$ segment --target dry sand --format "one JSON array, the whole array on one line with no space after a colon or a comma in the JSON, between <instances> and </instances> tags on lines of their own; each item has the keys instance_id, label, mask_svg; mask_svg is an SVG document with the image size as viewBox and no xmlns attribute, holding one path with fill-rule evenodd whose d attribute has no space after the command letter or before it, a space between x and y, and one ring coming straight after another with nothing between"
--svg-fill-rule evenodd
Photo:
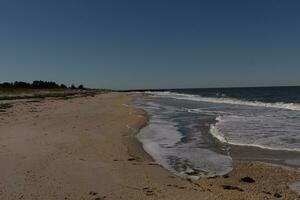
<instances>
[{"instance_id":1,"label":"dry sand","mask_svg":"<svg viewBox=\"0 0 300 200\"><path fill-rule=\"evenodd\" d=\"M0 113L0 199L89 199L97 200L104 199L164 199L177 200L233 199L297 199L297 194L289 189L289 184L300 180L300 171L290 170L280 167L276 167L257 162L236 162L233 170L227 177L205 178L195 182L187 181L173 175L161 167L155 164L143 150L134 136L140 128L146 125L147 117L143 111L125 106L130 104L130 98L127 94L110 93L89 97L83 97L64 100L45 99L41 101L23 102L16 103L11 107ZM239 180L247 175L254 179L256 183L244 183ZM224 185L235 186L225 190Z\"/></svg>"}]
</instances>

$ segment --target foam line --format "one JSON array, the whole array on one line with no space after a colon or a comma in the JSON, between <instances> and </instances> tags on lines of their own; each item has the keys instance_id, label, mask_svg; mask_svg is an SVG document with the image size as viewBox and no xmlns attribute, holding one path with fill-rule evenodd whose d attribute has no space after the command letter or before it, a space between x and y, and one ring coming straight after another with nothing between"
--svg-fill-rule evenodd
<instances>
[{"instance_id":1,"label":"foam line","mask_svg":"<svg viewBox=\"0 0 300 200\"><path fill-rule=\"evenodd\" d=\"M241 100L233 98L225 98L223 97L219 98L207 97L203 97L199 95L194 95L177 93L173 92L146 92L146 93L161 97L166 97L184 100L198 101L216 103L228 104L239 105L254 106L272 108L284 109L300 111L300 104L298 103L285 103L279 102L273 103L269 103L257 101L251 101Z\"/></svg>"}]
</instances>

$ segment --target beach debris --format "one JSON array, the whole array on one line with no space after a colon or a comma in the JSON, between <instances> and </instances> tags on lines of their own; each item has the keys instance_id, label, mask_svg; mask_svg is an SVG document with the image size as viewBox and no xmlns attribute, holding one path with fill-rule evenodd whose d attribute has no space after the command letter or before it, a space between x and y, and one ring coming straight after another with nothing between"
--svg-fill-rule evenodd
<instances>
[{"instance_id":1,"label":"beach debris","mask_svg":"<svg viewBox=\"0 0 300 200\"><path fill-rule=\"evenodd\" d=\"M159 165L157 163L153 162L149 162L148 165Z\"/></svg>"},{"instance_id":2,"label":"beach debris","mask_svg":"<svg viewBox=\"0 0 300 200\"><path fill-rule=\"evenodd\" d=\"M128 161L135 161L137 159L133 158L128 158Z\"/></svg>"},{"instance_id":3,"label":"beach debris","mask_svg":"<svg viewBox=\"0 0 300 200\"><path fill-rule=\"evenodd\" d=\"M6 108L7 109L12 107L12 105L8 103L1 103L0 106L0 112L6 112Z\"/></svg>"},{"instance_id":4,"label":"beach debris","mask_svg":"<svg viewBox=\"0 0 300 200\"><path fill-rule=\"evenodd\" d=\"M256 182L255 181L254 179L248 176L241 178L241 182L252 183Z\"/></svg>"},{"instance_id":5,"label":"beach debris","mask_svg":"<svg viewBox=\"0 0 300 200\"><path fill-rule=\"evenodd\" d=\"M106 199L106 196L102 196L104 197L95 197L94 200L102 200ZM94 196L98 195L98 193L93 191L92 191L88 193L90 194L88 195Z\"/></svg>"},{"instance_id":6,"label":"beach debris","mask_svg":"<svg viewBox=\"0 0 300 200\"><path fill-rule=\"evenodd\" d=\"M144 187L143 190L144 191L145 191L146 196L150 196L155 195L155 191L154 193L155 188L152 188L152 189L148 187Z\"/></svg>"},{"instance_id":7,"label":"beach debris","mask_svg":"<svg viewBox=\"0 0 300 200\"><path fill-rule=\"evenodd\" d=\"M271 195L271 192L266 191L263 191L261 192L269 195Z\"/></svg>"},{"instance_id":8,"label":"beach debris","mask_svg":"<svg viewBox=\"0 0 300 200\"><path fill-rule=\"evenodd\" d=\"M154 195L154 192L151 190L147 190L146 193L147 196L150 196Z\"/></svg>"},{"instance_id":9,"label":"beach debris","mask_svg":"<svg viewBox=\"0 0 300 200\"><path fill-rule=\"evenodd\" d=\"M167 184L167 186L176 188L181 189L186 189L186 187L184 186L180 186L173 184Z\"/></svg>"},{"instance_id":10,"label":"beach debris","mask_svg":"<svg viewBox=\"0 0 300 200\"><path fill-rule=\"evenodd\" d=\"M230 175L227 174L223 175L223 178L229 178L229 176Z\"/></svg>"},{"instance_id":11,"label":"beach debris","mask_svg":"<svg viewBox=\"0 0 300 200\"><path fill-rule=\"evenodd\" d=\"M223 189L228 190L236 190L241 192L245 191L244 190L236 186L227 185L223 185Z\"/></svg>"},{"instance_id":12,"label":"beach debris","mask_svg":"<svg viewBox=\"0 0 300 200\"><path fill-rule=\"evenodd\" d=\"M281 194L276 192L274 195L274 197L279 198L283 197L282 196Z\"/></svg>"},{"instance_id":13,"label":"beach debris","mask_svg":"<svg viewBox=\"0 0 300 200\"><path fill-rule=\"evenodd\" d=\"M95 192L91 191L90 193L89 191L89 195L90 195L94 196L98 194L99 193Z\"/></svg>"},{"instance_id":14,"label":"beach debris","mask_svg":"<svg viewBox=\"0 0 300 200\"><path fill-rule=\"evenodd\" d=\"M219 177L220 176L214 175L210 175L212 176L208 176L207 179L215 179Z\"/></svg>"},{"instance_id":15,"label":"beach debris","mask_svg":"<svg viewBox=\"0 0 300 200\"><path fill-rule=\"evenodd\" d=\"M199 172L195 171L189 171L191 172L186 172L184 173L190 176L195 176L199 174Z\"/></svg>"},{"instance_id":16,"label":"beach debris","mask_svg":"<svg viewBox=\"0 0 300 200\"><path fill-rule=\"evenodd\" d=\"M198 176L189 176L185 179L191 183L193 183L201 178Z\"/></svg>"},{"instance_id":17,"label":"beach debris","mask_svg":"<svg viewBox=\"0 0 300 200\"><path fill-rule=\"evenodd\" d=\"M140 163L133 162L132 165L140 165Z\"/></svg>"}]
</instances>

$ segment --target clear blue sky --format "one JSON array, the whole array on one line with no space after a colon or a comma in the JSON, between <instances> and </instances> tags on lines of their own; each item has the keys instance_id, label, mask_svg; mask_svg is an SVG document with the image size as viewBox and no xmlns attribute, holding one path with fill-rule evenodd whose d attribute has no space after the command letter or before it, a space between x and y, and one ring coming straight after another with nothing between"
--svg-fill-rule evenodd
<instances>
[{"instance_id":1,"label":"clear blue sky","mask_svg":"<svg viewBox=\"0 0 300 200\"><path fill-rule=\"evenodd\" d=\"M0 82L17 80L30 81L37 79L56 81L62 83L81 83L90 87L121 89L146 88L217 87L242 86L291 85L300 85L300 0L221 0L194 1L184 0L66 0L0 0Z\"/></svg>"}]
</instances>

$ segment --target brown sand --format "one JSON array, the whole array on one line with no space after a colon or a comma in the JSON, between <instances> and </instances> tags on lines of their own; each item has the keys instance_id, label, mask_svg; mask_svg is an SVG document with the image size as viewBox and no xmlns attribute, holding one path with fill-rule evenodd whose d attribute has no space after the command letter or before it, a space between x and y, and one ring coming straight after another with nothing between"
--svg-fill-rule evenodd
<instances>
[{"instance_id":1,"label":"brown sand","mask_svg":"<svg viewBox=\"0 0 300 200\"><path fill-rule=\"evenodd\" d=\"M130 97L125 94L110 93L89 97L83 97L65 100L54 100L49 99L38 102L20 102L0 113L0 199L91 199L95 200L106 199L168 199L172 200L217 199L297 199L297 194L288 189L288 185L300 180L300 175L299 171L288 170L281 167L276 167L257 162L243 162L235 163L234 169L228 177L204 178L195 182L187 181L173 175L153 162L134 137L135 133L147 123L147 117L143 111L126 106L130 101ZM247 175L254 179L256 183L244 183L239 180ZM224 189L224 184L237 187L238 188Z\"/></svg>"}]
</instances>

